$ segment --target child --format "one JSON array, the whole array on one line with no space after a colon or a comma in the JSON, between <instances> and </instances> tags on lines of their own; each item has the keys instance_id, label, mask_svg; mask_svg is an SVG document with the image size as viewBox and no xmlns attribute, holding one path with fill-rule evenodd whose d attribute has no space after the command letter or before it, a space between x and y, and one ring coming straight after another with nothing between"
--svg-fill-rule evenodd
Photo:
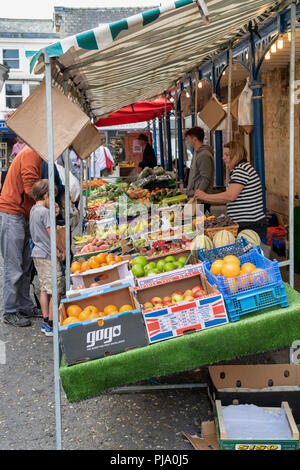
<instances>
[{"instance_id":1,"label":"child","mask_svg":"<svg viewBox=\"0 0 300 470\"><path fill-rule=\"evenodd\" d=\"M43 318L43 322L41 330L47 336L53 336L52 290L51 269L50 223L49 196L48 180L42 179L34 184L32 190L32 196L36 203L32 208L30 212L30 228L31 236L34 246L32 252L32 256L38 275L40 286L40 301ZM63 279L59 262L57 259L57 277L58 299L63 292ZM59 245L59 241L57 238L57 246L59 253L60 260L64 260L65 256L65 252L64 247Z\"/></svg>"}]
</instances>

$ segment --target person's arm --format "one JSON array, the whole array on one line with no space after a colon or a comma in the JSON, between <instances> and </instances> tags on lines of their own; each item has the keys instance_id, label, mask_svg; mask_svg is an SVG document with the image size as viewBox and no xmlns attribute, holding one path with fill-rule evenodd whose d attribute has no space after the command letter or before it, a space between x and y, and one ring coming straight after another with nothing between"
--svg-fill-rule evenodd
<instances>
[{"instance_id":1,"label":"person's arm","mask_svg":"<svg viewBox=\"0 0 300 470\"><path fill-rule=\"evenodd\" d=\"M35 159L29 155L24 155L21 166L21 175L23 183L24 191L26 195L32 198L32 188L34 184L41 178L41 167L39 164L39 159L41 160L37 154Z\"/></svg>"},{"instance_id":2,"label":"person's arm","mask_svg":"<svg viewBox=\"0 0 300 470\"><path fill-rule=\"evenodd\" d=\"M196 185L195 190L200 190L205 192L209 187L210 184L214 182L211 181L212 177L214 168L214 165L213 160L211 156L207 151L207 153L203 153L203 155L197 159L196 169L197 173L198 176Z\"/></svg>"},{"instance_id":3,"label":"person's arm","mask_svg":"<svg viewBox=\"0 0 300 470\"><path fill-rule=\"evenodd\" d=\"M226 204L235 201L244 188L244 185L235 183L231 183L233 184L230 184L225 192L214 194L208 194L203 191L199 190L198 189L195 193L195 197L196 199L206 203L211 203Z\"/></svg>"}]
</instances>

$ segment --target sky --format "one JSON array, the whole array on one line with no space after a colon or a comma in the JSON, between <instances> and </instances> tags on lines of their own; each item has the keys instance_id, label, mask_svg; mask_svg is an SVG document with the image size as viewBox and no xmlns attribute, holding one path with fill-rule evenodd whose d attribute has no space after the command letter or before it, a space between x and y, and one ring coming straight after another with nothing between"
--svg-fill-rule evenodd
<instances>
[{"instance_id":1,"label":"sky","mask_svg":"<svg viewBox=\"0 0 300 470\"><path fill-rule=\"evenodd\" d=\"M79 8L89 8L112 7L135 7L139 6L147 8L161 4L161 0L156 1L154 0L24 0L9 0L7 1L1 0L0 17L3 18L22 18L26 19L31 18L48 19L52 19L53 17L54 6L61 6Z\"/></svg>"}]
</instances>

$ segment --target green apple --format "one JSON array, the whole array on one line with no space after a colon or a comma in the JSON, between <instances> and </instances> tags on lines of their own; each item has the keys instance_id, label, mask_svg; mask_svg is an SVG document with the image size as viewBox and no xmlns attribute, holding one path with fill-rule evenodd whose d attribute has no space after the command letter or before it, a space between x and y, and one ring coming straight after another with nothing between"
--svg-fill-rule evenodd
<instances>
[{"instance_id":1,"label":"green apple","mask_svg":"<svg viewBox=\"0 0 300 470\"><path fill-rule=\"evenodd\" d=\"M183 256L182 256L180 257L179 257L177 261L183 265L183 266L185 265L187 261L187 257Z\"/></svg>"},{"instance_id":2,"label":"green apple","mask_svg":"<svg viewBox=\"0 0 300 470\"><path fill-rule=\"evenodd\" d=\"M176 260L174 256L170 255L168 256L163 260L167 263L174 263Z\"/></svg>"},{"instance_id":3,"label":"green apple","mask_svg":"<svg viewBox=\"0 0 300 470\"><path fill-rule=\"evenodd\" d=\"M151 262L149 263L144 266L144 270L145 272L156 268L156 264L155 262Z\"/></svg>"},{"instance_id":4,"label":"green apple","mask_svg":"<svg viewBox=\"0 0 300 470\"><path fill-rule=\"evenodd\" d=\"M132 272L135 277L140 278L138 277L143 277L145 274L143 266L141 264L137 263L132 268Z\"/></svg>"},{"instance_id":5,"label":"green apple","mask_svg":"<svg viewBox=\"0 0 300 470\"><path fill-rule=\"evenodd\" d=\"M173 264L175 263L166 263L164 267L164 271L166 272L171 271L176 269L175 265Z\"/></svg>"},{"instance_id":6,"label":"green apple","mask_svg":"<svg viewBox=\"0 0 300 470\"><path fill-rule=\"evenodd\" d=\"M157 263L156 268L161 272L165 271L164 270L165 262L164 260L159 260Z\"/></svg>"},{"instance_id":7,"label":"green apple","mask_svg":"<svg viewBox=\"0 0 300 470\"><path fill-rule=\"evenodd\" d=\"M176 261L173 263L175 267L175 269L179 269L183 267L183 264L178 261Z\"/></svg>"},{"instance_id":8,"label":"green apple","mask_svg":"<svg viewBox=\"0 0 300 470\"><path fill-rule=\"evenodd\" d=\"M148 262L147 258L144 256L138 256L132 260L132 265L135 266L137 264L142 264L140 265L144 266L149 263Z\"/></svg>"}]
</instances>

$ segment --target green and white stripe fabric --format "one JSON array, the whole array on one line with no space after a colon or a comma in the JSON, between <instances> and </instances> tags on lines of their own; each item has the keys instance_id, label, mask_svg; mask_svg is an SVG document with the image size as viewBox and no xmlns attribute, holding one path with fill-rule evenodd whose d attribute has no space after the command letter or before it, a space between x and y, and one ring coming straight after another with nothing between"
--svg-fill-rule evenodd
<instances>
[{"instance_id":1,"label":"green and white stripe fabric","mask_svg":"<svg viewBox=\"0 0 300 470\"><path fill-rule=\"evenodd\" d=\"M199 8L200 0L179 0L166 2L160 7L108 25L102 25L92 30L66 38L47 47L46 50L49 57L56 57L59 67L83 94L89 106L91 117L98 118L130 104L155 98L174 86L175 81L185 76L229 43L247 33L247 25L251 19L254 24L261 22L286 5L286 1L248 0L206 0L210 23L207 25L201 16ZM31 60L31 68L37 73L43 73L43 51L39 51Z\"/></svg>"}]
</instances>

